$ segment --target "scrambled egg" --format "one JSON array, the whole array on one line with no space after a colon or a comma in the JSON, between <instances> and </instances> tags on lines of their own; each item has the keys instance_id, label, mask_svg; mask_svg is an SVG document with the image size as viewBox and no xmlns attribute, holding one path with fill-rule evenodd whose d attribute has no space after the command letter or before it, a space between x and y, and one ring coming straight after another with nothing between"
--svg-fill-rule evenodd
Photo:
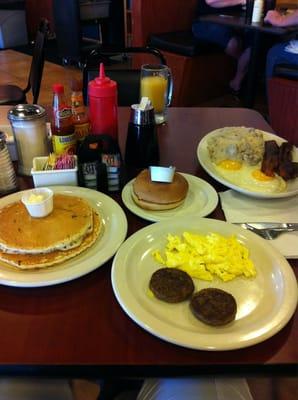
<instances>
[{"instance_id":1,"label":"scrambled egg","mask_svg":"<svg viewBox=\"0 0 298 400\"><path fill-rule=\"evenodd\" d=\"M208 281L212 281L214 276L217 276L224 281L228 281L233 279L238 276L252 277L256 277L256 271L253 263L249 257L248 249L238 241L235 236L225 237L216 233L212 233L206 236L202 235L192 234L185 231L181 237L168 234L167 238L168 242L165 249L163 257L159 250L154 251L152 255L157 262L169 267L173 267L178 268L186 272L192 277Z\"/></svg>"}]
</instances>

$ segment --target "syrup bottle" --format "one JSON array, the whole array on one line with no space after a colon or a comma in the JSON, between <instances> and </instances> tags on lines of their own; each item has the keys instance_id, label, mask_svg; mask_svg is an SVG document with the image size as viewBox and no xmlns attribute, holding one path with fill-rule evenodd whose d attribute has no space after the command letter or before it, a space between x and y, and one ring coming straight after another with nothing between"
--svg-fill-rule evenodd
<instances>
[{"instance_id":1,"label":"syrup bottle","mask_svg":"<svg viewBox=\"0 0 298 400\"><path fill-rule=\"evenodd\" d=\"M159 164L159 151L156 127L154 117L154 110L149 99L145 97L143 97L140 104L135 104L131 106L131 112L130 121L128 127L125 152L125 163L127 167L128 173L134 168L136 172L144 168L151 166L155 166Z\"/></svg>"}]
</instances>

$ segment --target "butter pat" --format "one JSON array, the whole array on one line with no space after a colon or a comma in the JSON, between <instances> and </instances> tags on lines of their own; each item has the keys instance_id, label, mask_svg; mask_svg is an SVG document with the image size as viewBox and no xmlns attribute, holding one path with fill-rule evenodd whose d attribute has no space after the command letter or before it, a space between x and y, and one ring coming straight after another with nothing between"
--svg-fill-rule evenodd
<instances>
[{"instance_id":1,"label":"butter pat","mask_svg":"<svg viewBox=\"0 0 298 400\"><path fill-rule=\"evenodd\" d=\"M43 195L39 194L36 194L38 195L32 193L29 197L28 199L28 203L31 204L36 204L42 202L44 199Z\"/></svg>"},{"instance_id":2,"label":"butter pat","mask_svg":"<svg viewBox=\"0 0 298 400\"><path fill-rule=\"evenodd\" d=\"M169 166L171 167L166 167L150 166L149 168L150 172L151 180L152 181L162 182L169 183L173 182L175 171L175 167Z\"/></svg>"},{"instance_id":3,"label":"butter pat","mask_svg":"<svg viewBox=\"0 0 298 400\"><path fill-rule=\"evenodd\" d=\"M53 210L53 191L48 188L40 188L24 191L21 200L30 215L35 218L41 218L46 216L50 214Z\"/></svg>"}]
</instances>

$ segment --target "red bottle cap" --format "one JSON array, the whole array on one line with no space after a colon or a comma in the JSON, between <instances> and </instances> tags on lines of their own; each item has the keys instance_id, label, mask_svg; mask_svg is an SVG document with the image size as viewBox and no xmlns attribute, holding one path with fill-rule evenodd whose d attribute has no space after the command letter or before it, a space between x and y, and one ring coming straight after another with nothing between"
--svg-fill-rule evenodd
<instances>
[{"instance_id":1,"label":"red bottle cap","mask_svg":"<svg viewBox=\"0 0 298 400\"><path fill-rule=\"evenodd\" d=\"M88 94L95 97L110 97L115 95L117 90L117 83L106 76L103 63L100 63L100 65L99 76L97 77L93 80L88 83Z\"/></svg>"},{"instance_id":2,"label":"red bottle cap","mask_svg":"<svg viewBox=\"0 0 298 400\"><path fill-rule=\"evenodd\" d=\"M53 84L52 88L53 92L59 94L64 93L64 86L62 84L58 83L54 84Z\"/></svg>"}]
</instances>

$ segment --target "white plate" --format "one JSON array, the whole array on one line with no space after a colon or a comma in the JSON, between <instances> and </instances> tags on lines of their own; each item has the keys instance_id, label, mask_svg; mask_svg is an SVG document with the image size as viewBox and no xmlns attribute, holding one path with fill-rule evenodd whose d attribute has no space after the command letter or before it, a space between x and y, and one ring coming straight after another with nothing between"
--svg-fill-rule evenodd
<instances>
[{"instance_id":1,"label":"white plate","mask_svg":"<svg viewBox=\"0 0 298 400\"><path fill-rule=\"evenodd\" d=\"M200 142L197 148L197 156L199 161L201 165L206 171L206 172L216 180L221 183L228 187L246 195L257 198L280 198L289 197L294 195L298 193L298 178L287 181L287 187L286 191L279 193L264 193L252 191L238 186L230 182L223 177L219 175L212 162L211 161L207 147L207 142L210 137L218 135L221 131L218 129L211 132L205 136ZM281 143L286 141L278 136L264 131L259 131L263 133L264 140L274 140L280 145ZM293 157L293 161L298 161L298 149L294 146Z\"/></svg>"},{"instance_id":2,"label":"white plate","mask_svg":"<svg viewBox=\"0 0 298 400\"><path fill-rule=\"evenodd\" d=\"M133 188L132 189L134 179L126 184L122 191L122 199L126 207L132 212L138 216L153 222L164 220L179 216L193 214L202 217L209 215L216 207L218 202L218 195L214 188L207 182L195 176L189 174L181 173L187 180L189 184L189 190L184 202L184 203L176 208L169 210L156 211L143 209L134 202L131 195Z\"/></svg>"},{"instance_id":3,"label":"white plate","mask_svg":"<svg viewBox=\"0 0 298 400\"><path fill-rule=\"evenodd\" d=\"M8 286L25 287L35 287L48 286L72 280L82 276L98 268L112 257L125 239L127 231L127 222L126 217L122 209L113 199L106 195L93 190L79 187L55 186L50 188L56 193L68 194L81 197L87 200L100 215L103 223L103 232L94 244L88 249L79 255L67 261L52 267L33 271L21 271L11 268L4 263L0 261L0 283ZM0 199L0 208L4 206L20 199L24 191L15 193Z\"/></svg>"},{"instance_id":4,"label":"white plate","mask_svg":"<svg viewBox=\"0 0 298 400\"><path fill-rule=\"evenodd\" d=\"M290 266L284 257L265 240L237 226L222 221L192 216L185 216L168 221L162 221L146 227L132 235L122 244L114 258L112 269L112 282L114 293L123 310L140 326L154 335L169 342L193 349L212 350L228 350L241 348L253 345L273 336L285 326L295 311L297 303L297 285L295 276ZM235 297L237 304L237 313L235 321L225 326L219 327L212 327L201 322L194 317L189 309L189 301L176 304L165 303L149 295L148 288L149 281L153 272L161 267L152 257L152 250L163 249L166 243L166 237L168 233L181 235L185 230L205 234L215 231L226 236L233 234L248 248L257 270L257 276L253 279L238 278L225 283L217 279L211 282L194 279L196 291L206 287L217 287L229 292Z\"/></svg>"}]
</instances>

